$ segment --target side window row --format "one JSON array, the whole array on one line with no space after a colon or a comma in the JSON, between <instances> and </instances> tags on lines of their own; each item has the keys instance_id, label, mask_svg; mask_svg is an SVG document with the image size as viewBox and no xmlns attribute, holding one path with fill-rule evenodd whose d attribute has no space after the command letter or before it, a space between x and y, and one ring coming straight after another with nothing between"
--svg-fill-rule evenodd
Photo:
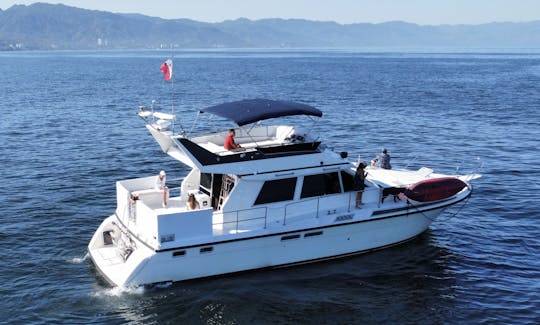
<instances>
[{"instance_id":1,"label":"side window row","mask_svg":"<svg viewBox=\"0 0 540 325\"><path fill-rule=\"evenodd\" d=\"M340 183L340 178L337 172L304 176L300 198L306 198L338 193L342 193L342 185L344 192L352 191L353 185L353 176L341 170L341 179L342 183ZM255 201L255 205L291 200L293 200L297 181L297 177L266 181Z\"/></svg>"}]
</instances>

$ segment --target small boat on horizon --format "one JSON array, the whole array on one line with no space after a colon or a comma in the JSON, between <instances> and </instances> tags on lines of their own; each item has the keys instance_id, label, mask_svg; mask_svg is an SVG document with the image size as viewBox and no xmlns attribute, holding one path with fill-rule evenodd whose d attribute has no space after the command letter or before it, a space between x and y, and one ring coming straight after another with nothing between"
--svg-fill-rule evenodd
<instances>
[{"instance_id":1,"label":"small boat on horizon","mask_svg":"<svg viewBox=\"0 0 540 325\"><path fill-rule=\"evenodd\" d=\"M481 175L443 175L425 167L415 170L385 169L367 166L360 206L356 205L357 191L354 186L354 176L358 164L348 160L346 152L336 153L325 146L317 135L300 125L264 125L262 121L289 116L322 117L322 112L314 107L296 102L261 99L251 99L226 103L202 109L200 113L211 114L233 121L237 126L235 140L242 148L228 150L223 146L229 130L189 137L171 130L175 115L141 109L138 114L146 123L146 127L165 153L191 168L178 187L165 190L155 189L157 175L116 182L117 207L115 213L104 220L94 234L88 246L90 256L97 269L111 285L131 287L173 282L266 268L289 266L354 255L403 243L421 234L446 209L469 198L472 192L470 181ZM189 208L194 197L198 204L196 209Z\"/></svg>"}]
</instances>

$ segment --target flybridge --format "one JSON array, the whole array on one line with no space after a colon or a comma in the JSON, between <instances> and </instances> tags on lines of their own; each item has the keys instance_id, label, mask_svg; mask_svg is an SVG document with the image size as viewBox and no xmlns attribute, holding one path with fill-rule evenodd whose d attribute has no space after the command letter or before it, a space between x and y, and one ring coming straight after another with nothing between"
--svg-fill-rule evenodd
<instances>
[{"instance_id":1,"label":"flybridge","mask_svg":"<svg viewBox=\"0 0 540 325\"><path fill-rule=\"evenodd\" d=\"M330 151L326 152L319 147L321 143L316 135L303 128L283 125L277 125L266 126L257 124L250 127L236 129L236 142L241 145L241 149L231 150L225 149L223 145L229 131L224 131L191 138L181 135L175 135L170 128L174 115L141 110L138 115L147 122L147 127L165 152L189 166L195 167L204 172L223 172L235 174L253 174L274 170L313 167L313 161L318 160L317 166L341 164L344 158ZM304 104L290 101L261 99L247 99L239 101L230 102L202 109L198 113L208 113L230 120L240 126L256 123L267 119L290 116L322 117L322 112L314 107ZM291 156L298 156L294 161L285 158ZM320 155L320 158L306 157L306 155ZM262 161L272 159L270 164Z\"/></svg>"}]
</instances>

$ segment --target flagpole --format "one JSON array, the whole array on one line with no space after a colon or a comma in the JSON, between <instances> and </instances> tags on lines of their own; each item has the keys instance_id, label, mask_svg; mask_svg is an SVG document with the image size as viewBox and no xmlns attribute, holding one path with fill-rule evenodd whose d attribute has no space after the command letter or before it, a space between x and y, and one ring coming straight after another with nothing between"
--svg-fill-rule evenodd
<instances>
[{"instance_id":1,"label":"flagpole","mask_svg":"<svg viewBox=\"0 0 540 325\"><path fill-rule=\"evenodd\" d=\"M171 114L174 116L174 75L172 75L171 78ZM173 118L173 122L172 129L174 135L175 127L175 123L176 117ZM174 59L174 54L171 54L171 60L173 68L172 70L174 70L174 62L173 57Z\"/></svg>"},{"instance_id":2,"label":"flagpole","mask_svg":"<svg viewBox=\"0 0 540 325\"><path fill-rule=\"evenodd\" d=\"M164 62L160 68L160 69L164 74L165 79L166 81L170 81L171 87L171 115L173 116L172 127L172 131L174 135L175 127L175 123L176 117L174 113L174 69L174 61L173 63L174 54L171 54L171 57ZM185 131L180 121L179 122L179 123L182 133L185 134Z\"/></svg>"}]
</instances>

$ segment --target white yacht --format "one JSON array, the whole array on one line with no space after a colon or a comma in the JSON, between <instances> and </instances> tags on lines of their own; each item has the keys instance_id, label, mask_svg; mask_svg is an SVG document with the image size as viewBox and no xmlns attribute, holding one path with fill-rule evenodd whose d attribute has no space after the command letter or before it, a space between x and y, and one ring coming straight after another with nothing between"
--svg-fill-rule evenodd
<instances>
[{"instance_id":1,"label":"white yacht","mask_svg":"<svg viewBox=\"0 0 540 325\"><path fill-rule=\"evenodd\" d=\"M323 115L317 108L295 102L253 99L221 104L200 110L204 114L212 114L231 120L238 125L235 140L242 148L228 151L222 146L229 130L193 137L172 132L173 115L141 109L138 115L146 121L147 128L165 153L191 168L177 189L168 183L169 190L164 197L163 191L155 188L156 176L118 181L116 185L117 197L116 212L102 222L88 245L89 253L97 269L111 285L130 287L173 282L265 268L289 266L347 256L375 250L405 242L424 232L433 220L449 207L467 199L473 191L469 181L480 176L475 174L456 176L438 174L426 167L416 170L390 170L367 166L361 205L356 205L357 191L352 188L357 164L348 161L346 153L336 153L321 144L319 138L301 126L281 125L265 125L260 121L291 115L304 115L315 120ZM187 200L192 193L200 205L197 210L188 209Z\"/></svg>"}]
</instances>

